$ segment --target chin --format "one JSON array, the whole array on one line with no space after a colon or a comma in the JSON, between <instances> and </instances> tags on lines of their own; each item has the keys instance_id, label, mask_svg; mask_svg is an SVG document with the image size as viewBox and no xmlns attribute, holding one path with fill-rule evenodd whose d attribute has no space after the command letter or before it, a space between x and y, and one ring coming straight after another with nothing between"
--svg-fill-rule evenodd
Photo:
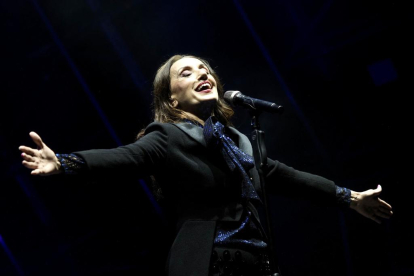
<instances>
[{"instance_id":1,"label":"chin","mask_svg":"<svg viewBox=\"0 0 414 276\"><path fill-rule=\"evenodd\" d=\"M214 91L212 91L212 92L204 94L200 94L200 93L197 94L197 98L200 102L207 101L215 100L216 102L218 99L218 93Z\"/></svg>"},{"instance_id":2,"label":"chin","mask_svg":"<svg viewBox=\"0 0 414 276\"><path fill-rule=\"evenodd\" d=\"M206 97L199 99L199 102L202 103L216 103L218 101L218 97L214 96L210 96L212 97Z\"/></svg>"}]
</instances>

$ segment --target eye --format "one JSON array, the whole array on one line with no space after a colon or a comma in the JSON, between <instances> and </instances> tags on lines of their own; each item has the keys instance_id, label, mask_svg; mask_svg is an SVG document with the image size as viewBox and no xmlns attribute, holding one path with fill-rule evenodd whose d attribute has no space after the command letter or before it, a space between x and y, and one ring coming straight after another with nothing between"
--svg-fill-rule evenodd
<instances>
[{"instance_id":1,"label":"eye","mask_svg":"<svg viewBox=\"0 0 414 276\"><path fill-rule=\"evenodd\" d=\"M180 76L185 77L187 77L191 75L191 72L189 70L185 70L181 72Z\"/></svg>"}]
</instances>

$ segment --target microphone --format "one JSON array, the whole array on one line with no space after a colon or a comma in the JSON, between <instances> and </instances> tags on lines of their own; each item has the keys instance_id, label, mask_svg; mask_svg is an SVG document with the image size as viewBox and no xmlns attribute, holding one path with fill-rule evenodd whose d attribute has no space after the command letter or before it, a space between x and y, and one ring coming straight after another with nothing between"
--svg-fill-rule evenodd
<instances>
[{"instance_id":1,"label":"microphone","mask_svg":"<svg viewBox=\"0 0 414 276\"><path fill-rule=\"evenodd\" d=\"M284 109L283 106L278 105L275 103L249 97L244 95L239 91L228 91L224 93L224 99L230 104L234 106L239 105L244 107L250 109L258 111L264 111L272 113L282 113Z\"/></svg>"}]
</instances>

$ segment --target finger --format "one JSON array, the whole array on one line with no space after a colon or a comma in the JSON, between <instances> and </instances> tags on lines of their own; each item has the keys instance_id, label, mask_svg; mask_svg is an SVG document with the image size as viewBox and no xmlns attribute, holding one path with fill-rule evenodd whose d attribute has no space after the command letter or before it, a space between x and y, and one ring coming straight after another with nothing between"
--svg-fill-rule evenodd
<instances>
[{"instance_id":1,"label":"finger","mask_svg":"<svg viewBox=\"0 0 414 276\"><path fill-rule=\"evenodd\" d=\"M388 219L392 216L392 212L385 212L381 210L378 210L376 213L377 216Z\"/></svg>"},{"instance_id":2,"label":"finger","mask_svg":"<svg viewBox=\"0 0 414 276\"><path fill-rule=\"evenodd\" d=\"M390 209L392 209L392 206L383 200L379 198L378 199L379 203L380 201L380 206L382 206L386 207Z\"/></svg>"},{"instance_id":3,"label":"finger","mask_svg":"<svg viewBox=\"0 0 414 276\"><path fill-rule=\"evenodd\" d=\"M30 169L37 169L38 167L38 165L36 163L32 162L30 162L23 160L22 163L24 166Z\"/></svg>"},{"instance_id":4,"label":"finger","mask_svg":"<svg viewBox=\"0 0 414 276\"><path fill-rule=\"evenodd\" d=\"M380 206L379 205L379 209L381 212L388 213L392 214L393 213L392 209L386 207Z\"/></svg>"},{"instance_id":5,"label":"finger","mask_svg":"<svg viewBox=\"0 0 414 276\"><path fill-rule=\"evenodd\" d=\"M392 212L384 212L380 210L378 210L377 215L382 217L389 218L392 216Z\"/></svg>"},{"instance_id":6,"label":"finger","mask_svg":"<svg viewBox=\"0 0 414 276\"><path fill-rule=\"evenodd\" d=\"M40 136L36 133L32 131L32 132L29 133L30 136L35 143L38 147L39 149L43 149L44 145L44 144Z\"/></svg>"},{"instance_id":7,"label":"finger","mask_svg":"<svg viewBox=\"0 0 414 276\"><path fill-rule=\"evenodd\" d=\"M35 158L30 155L23 153L21 155L23 159L29 162L35 162Z\"/></svg>"},{"instance_id":8,"label":"finger","mask_svg":"<svg viewBox=\"0 0 414 276\"><path fill-rule=\"evenodd\" d=\"M33 149L29 147L24 146L20 146L19 149L21 151L32 156L36 156L37 150Z\"/></svg>"},{"instance_id":9,"label":"finger","mask_svg":"<svg viewBox=\"0 0 414 276\"><path fill-rule=\"evenodd\" d=\"M387 218L391 218L391 217L393 214L393 212L391 211L386 212L381 210L378 210L377 214L383 216L381 217L385 216Z\"/></svg>"},{"instance_id":10,"label":"finger","mask_svg":"<svg viewBox=\"0 0 414 276\"><path fill-rule=\"evenodd\" d=\"M383 212L387 212L388 213L392 212L392 209L385 206L380 206L382 205L378 206L379 210L381 210Z\"/></svg>"}]
</instances>

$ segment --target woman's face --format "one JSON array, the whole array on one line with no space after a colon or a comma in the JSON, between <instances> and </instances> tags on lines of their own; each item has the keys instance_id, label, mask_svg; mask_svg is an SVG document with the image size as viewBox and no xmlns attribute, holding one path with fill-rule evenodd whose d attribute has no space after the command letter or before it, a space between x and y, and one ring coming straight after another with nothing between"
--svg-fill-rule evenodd
<instances>
[{"instance_id":1,"label":"woman's face","mask_svg":"<svg viewBox=\"0 0 414 276\"><path fill-rule=\"evenodd\" d=\"M213 76L211 75L207 66L201 61L195 58L189 57L184 57L173 64L170 69L171 97L174 100L173 105L184 111L188 112L200 117L201 114L206 114L210 116L212 107L216 104L218 97L217 83Z\"/></svg>"}]
</instances>

